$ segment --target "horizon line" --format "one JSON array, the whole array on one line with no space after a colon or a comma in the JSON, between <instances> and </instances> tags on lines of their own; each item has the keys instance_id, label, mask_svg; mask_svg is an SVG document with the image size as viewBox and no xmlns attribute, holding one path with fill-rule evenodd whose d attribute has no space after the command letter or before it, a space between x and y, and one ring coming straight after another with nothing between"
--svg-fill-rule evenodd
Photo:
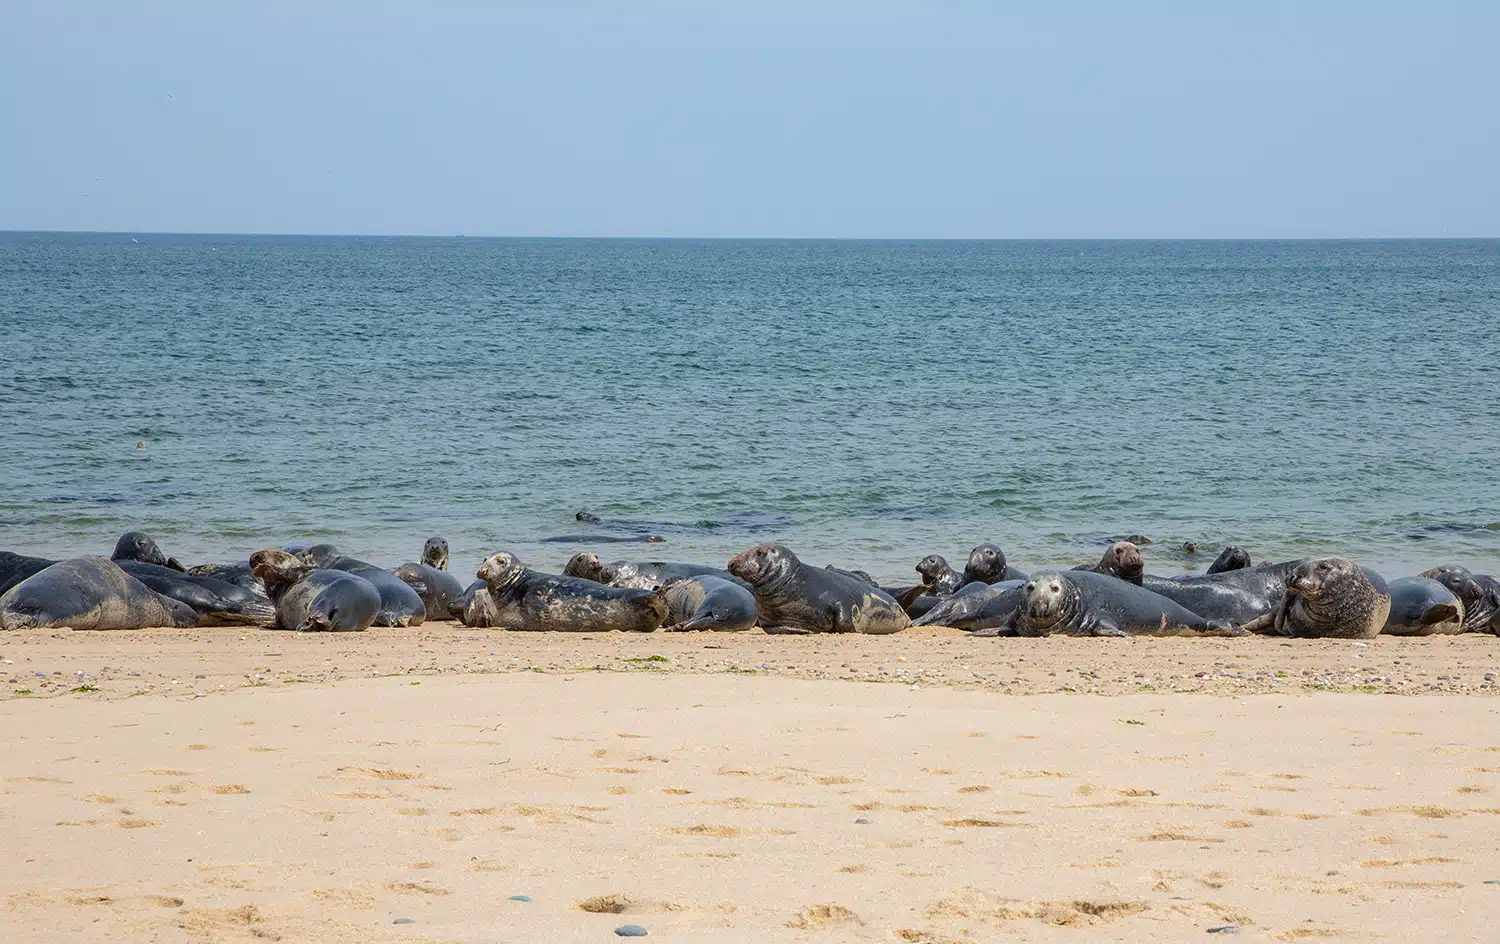
<instances>
[{"instance_id":1,"label":"horizon line","mask_svg":"<svg viewBox=\"0 0 1500 944\"><path fill-rule=\"evenodd\" d=\"M1431 235L1352 235L1294 236L1277 235L1193 236L1174 235L1074 236L855 236L705 235L647 234L624 235L534 234L525 235L400 233L232 231L13 229L0 228L0 235L183 236L410 239L451 240L459 239L490 240L690 241L875 242L1172 242L1202 241L1207 242L1333 241L1354 242L1401 241L1468 241L1500 239L1500 235L1435 236Z\"/></svg>"}]
</instances>

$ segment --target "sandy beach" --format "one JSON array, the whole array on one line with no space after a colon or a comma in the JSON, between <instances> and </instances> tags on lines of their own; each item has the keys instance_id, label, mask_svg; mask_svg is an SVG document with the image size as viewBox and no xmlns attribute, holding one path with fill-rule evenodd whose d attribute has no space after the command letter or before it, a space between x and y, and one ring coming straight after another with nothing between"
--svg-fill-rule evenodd
<instances>
[{"instance_id":1,"label":"sandy beach","mask_svg":"<svg viewBox=\"0 0 1500 944\"><path fill-rule=\"evenodd\" d=\"M326 637L259 631L7 634L0 642L8 699L1 710L0 833L9 861L0 878L12 941L608 941L626 923L666 941L1186 940L1233 932L1241 940L1492 940L1500 898L1500 738L1492 677L1500 654L1492 639L1375 640L1368 644L1258 640L978 640L951 634L796 639L702 634L568 637L431 628Z\"/></svg>"}]
</instances>

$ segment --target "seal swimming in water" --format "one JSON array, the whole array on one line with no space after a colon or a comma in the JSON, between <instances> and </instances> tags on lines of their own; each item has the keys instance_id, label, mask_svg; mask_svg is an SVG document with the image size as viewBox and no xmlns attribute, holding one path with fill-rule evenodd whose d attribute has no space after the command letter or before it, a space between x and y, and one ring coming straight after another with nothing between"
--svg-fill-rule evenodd
<instances>
[{"instance_id":1,"label":"seal swimming in water","mask_svg":"<svg viewBox=\"0 0 1500 944\"><path fill-rule=\"evenodd\" d=\"M1458 566L1440 566L1422 572L1420 576L1437 580L1462 600L1465 608L1464 631L1471 633L1488 633L1500 635L1500 582L1490 575L1476 575L1466 568Z\"/></svg>"},{"instance_id":2,"label":"seal swimming in water","mask_svg":"<svg viewBox=\"0 0 1500 944\"><path fill-rule=\"evenodd\" d=\"M664 625L668 631L710 630L719 631L744 631L755 627L758 616L755 595L738 580L730 581L713 576L702 575L671 581L664 589L669 612Z\"/></svg>"},{"instance_id":3,"label":"seal swimming in water","mask_svg":"<svg viewBox=\"0 0 1500 944\"><path fill-rule=\"evenodd\" d=\"M373 623L382 606L381 594L374 585L360 576L341 570L312 567L296 556L277 549L265 549L250 555L251 570L263 583L276 608L276 627L301 631L363 631Z\"/></svg>"},{"instance_id":4,"label":"seal swimming in water","mask_svg":"<svg viewBox=\"0 0 1500 944\"><path fill-rule=\"evenodd\" d=\"M484 582L497 610L498 625L508 629L531 631L591 632L616 630L649 632L659 628L667 615L667 604L664 591L614 587L577 577L546 574L526 568L514 555L503 552L490 556L476 574Z\"/></svg>"},{"instance_id":5,"label":"seal swimming in water","mask_svg":"<svg viewBox=\"0 0 1500 944\"><path fill-rule=\"evenodd\" d=\"M1390 614L1392 599L1377 576L1345 558L1325 557L1302 561L1286 575L1286 592L1277 610L1247 627L1254 631L1283 636L1342 638L1372 638L1380 633Z\"/></svg>"},{"instance_id":6,"label":"seal swimming in water","mask_svg":"<svg viewBox=\"0 0 1500 944\"><path fill-rule=\"evenodd\" d=\"M562 543L585 544L612 543L665 543L666 539L662 536L653 534L628 536L622 535L580 534L574 534L540 538L539 543Z\"/></svg>"},{"instance_id":7,"label":"seal swimming in water","mask_svg":"<svg viewBox=\"0 0 1500 944\"><path fill-rule=\"evenodd\" d=\"M1418 577L1406 577L1391 581L1388 586L1391 602L1390 613L1381 632L1388 635L1419 636L1460 633L1464 631L1464 604L1460 597L1441 583L1430 578Z\"/></svg>"},{"instance_id":8,"label":"seal swimming in water","mask_svg":"<svg viewBox=\"0 0 1500 944\"><path fill-rule=\"evenodd\" d=\"M988 584L970 584L961 589L958 593L938 601L925 614L913 619L913 626L947 626L971 632L1002 627L1020 603L1020 588L1025 581L1015 580Z\"/></svg>"},{"instance_id":9,"label":"seal swimming in water","mask_svg":"<svg viewBox=\"0 0 1500 944\"><path fill-rule=\"evenodd\" d=\"M321 544L310 547L296 555L302 562L317 568L339 570L358 575L376 587L381 597L381 606L374 625L396 627L419 627L426 619L427 607L420 595L402 579L389 571L367 562L343 555L331 545Z\"/></svg>"},{"instance_id":10,"label":"seal swimming in water","mask_svg":"<svg viewBox=\"0 0 1500 944\"><path fill-rule=\"evenodd\" d=\"M762 544L741 553L729 561L728 571L753 586L761 625L767 633L855 632L869 634L888 634L898 632L910 625L910 618L889 594L856 578L834 571L807 567L787 548L778 544Z\"/></svg>"},{"instance_id":11,"label":"seal swimming in water","mask_svg":"<svg viewBox=\"0 0 1500 944\"><path fill-rule=\"evenodd\" d=\"M10 552L0 552L0 595L22 581L56 563L54 560L17 554Z\"/></svg>"},{"instance_id":12,"label":"seal swimming in water","mask_svg":"<svg viewBox=\"0 0 1500 944\"><path fill-rule=\"evenodd\" d=\"M59 561L20 582L0 596L0 629L45 628L68 627L77 630L122 630L155 627L192 627L198 621L192 609L179 601L158 594L102 556L88 556Z\"/></svg>"},{"instance_id":13,"label":"seal swimming in water","mask_svg":"<svg viewBox=\"0 0 1500 944\"><path fill-rule=\"evenodd\" d=\"M1099 636L1183 635L1246 635L1245 630L1226 620L1205 618L1169 599L1109 575L1083 570L1035 573L1021 586L1020 603L1002 631L1028 637L1056 634Z\"/></svg>"}]
</instances>

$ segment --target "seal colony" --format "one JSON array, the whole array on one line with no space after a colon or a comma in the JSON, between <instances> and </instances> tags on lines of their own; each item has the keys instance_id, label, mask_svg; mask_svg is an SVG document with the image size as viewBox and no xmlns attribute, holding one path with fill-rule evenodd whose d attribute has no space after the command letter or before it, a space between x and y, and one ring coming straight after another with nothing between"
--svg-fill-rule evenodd
<instances>
[{"instance_id":1,"label":"seal colony","mask_svg":"<svg viewBox=\"0 0 1500 944\"><path fill-rule=\"evenodd\" d=\"M784 544L761 543L720 564L624 559L607 563L592 551L575 554L558 575L536 570L504 550L488 555L467 587L448 570L449 548L445 538L427 538L418 559L387 568L348 555L329 544L292 544L256 551L247 560L183 566L140 531L123 534L110 555L57 560L0 550L0 628L138 629L151 627L248 626L300 631L359 631L371 626L416 627L427 621L455 620L469 627L548 632L746 631L759 626L768 634L899 633L911 626L949 626L980 636L1268 635L1289 638L1360 638L1465 633L1500 635L1500 580L1450 564L1390 580L1343 557L1324 557L1255 564L1245 548L1225 547L1205 574L1148 574L1137 540L1113 541L1097 563L1064 570L1020 571L993 542L976 544L959 572L942 554L925 554L914 566L917 584L885 588L861 568L807 564Z\"/></svg>"}]
</instances>

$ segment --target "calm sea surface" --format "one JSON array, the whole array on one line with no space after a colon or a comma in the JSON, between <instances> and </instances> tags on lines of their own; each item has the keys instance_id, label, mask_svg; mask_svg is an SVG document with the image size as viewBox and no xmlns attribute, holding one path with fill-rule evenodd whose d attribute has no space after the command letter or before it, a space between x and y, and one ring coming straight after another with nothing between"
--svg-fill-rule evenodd
<instances>
[{"instance_id":1,"label":"calm sea surface","mask_svg":"<svg viewBox=\"0 0 1500 944\"><path fill-rule=\"evenodd\" d=\"M315 538L388 566L415 557L427 535L447 536L460 572L499 548L551 569L582 546L539 539L585 532L662 534L667 544L599 546L603 557L721 562L754 542L779 539L812 563L834 562L911 582L915 560L934 551L959 564L976 541L995 540L1020 567L1096 560L1109 536L1149 535L1148 566L1163 573L1191 566L1180 544L1199 541L1201 567L1224 542L1243 543L1259 561L1337 551L1394 575L1439 562L1500 567L1500 241L1166 242L633 241L0 234L0 548L51 556L108 552L120 531L142 528L185 562L240 559L259 547ZM612 530L577 524L579 508L623 524Z\"/></svg>"}]
</instances>

